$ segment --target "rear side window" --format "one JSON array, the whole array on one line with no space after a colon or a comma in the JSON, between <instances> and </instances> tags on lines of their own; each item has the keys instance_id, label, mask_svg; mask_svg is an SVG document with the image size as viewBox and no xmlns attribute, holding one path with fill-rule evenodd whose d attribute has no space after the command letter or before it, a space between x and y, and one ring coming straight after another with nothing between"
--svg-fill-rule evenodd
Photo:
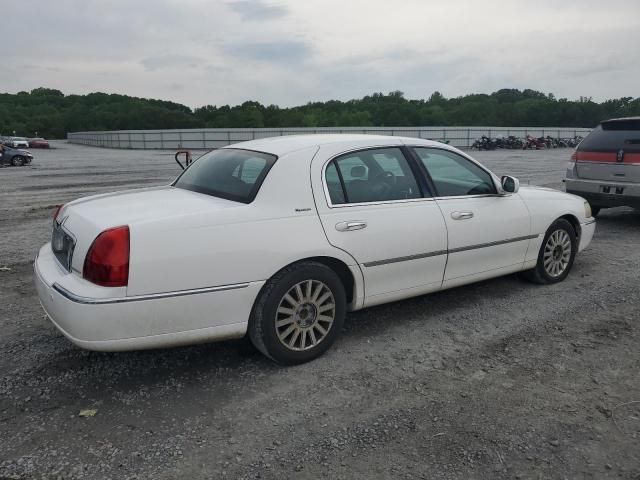
<instances>
[{"instance_id":1,"label":"rear side window","mask_svg":"<svg viewBox=\"0 0 640 480\"><path fill-rule=\"evenodd\" d=\"M278 158L274 155L252 151L232 149L219 149L204 155L188 167L173 185L176 187L244 203L250 203L255 197L268 172Z\"/></svg>"},{"instance_id":2,"label":"rear side window","mask_svg":"<svg viewBox=\"0 0 640 480\"><path fill-rule=\"evenodd\" d=\"M627 152L631 152L640 153L640 120L622 120L614 121L604 122L593 130L578 146L578 151L585 152L616 152L621 149Z\"/></svg>"},{"instance_id":3,"label":"rear side window","mask_svg":"<svg viewBox=\"0 0 640 480\"><path fill-rule=\"evenodd\" d=\"M325 178L332 204L358 203L377 202L421 198L422 194L418 186L415 176L402 152L399 148L385 148L364 150L347 154L337 158L328 165L325 172Z\"/></svg>"},{"instance_id":4,"label":"rear side window","mask_svg":"<svg viewBox=\"0 0 640 480\"><path fill-rule=\"evenodd\" d=\"M339 175L336 166L334 162L333 162L327 166L325 175L327 187L333 204L342 204L346 203L344 193Z\"/></svg>"}]
</instances>

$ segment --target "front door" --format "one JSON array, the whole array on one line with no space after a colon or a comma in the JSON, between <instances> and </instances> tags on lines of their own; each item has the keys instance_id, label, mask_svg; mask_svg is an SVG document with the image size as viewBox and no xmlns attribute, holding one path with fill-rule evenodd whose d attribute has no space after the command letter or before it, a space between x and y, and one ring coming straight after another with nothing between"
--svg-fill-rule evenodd
<instances>
[{"instance_id":1,"label":"front door","mask_svg":"<svg viewBox=\"0 0 640 480\"><path fill-rule=\"evenodd\" d=\"M441 288L446 258L447 243L446 226L440 209L432 197L417 181L418 166L406 156L404 147L392 146L359 150L340 155L335 146L327 145L321 147L314 161L314 178L322 178L322 184L314 183L314 193L319 214L329 242L353 256L363 272L365 288L365 306L425 293Z\"/></svg>"},{"instance_id":2,"label":"front door","mask_svg":"<svg viewBox=\"0 0 640 480\"><path fill-rule=\"evenodd\" d=\"M428 172L437 193L437 200L447 225L449 254L444 279L444 288L519 270L523 264L531 236L530 216L527 207L517 194L498 195L492 175L477 164L459 154L448 150L435 148L414 148L415 152Z\"/></svg>"}]
</instances>

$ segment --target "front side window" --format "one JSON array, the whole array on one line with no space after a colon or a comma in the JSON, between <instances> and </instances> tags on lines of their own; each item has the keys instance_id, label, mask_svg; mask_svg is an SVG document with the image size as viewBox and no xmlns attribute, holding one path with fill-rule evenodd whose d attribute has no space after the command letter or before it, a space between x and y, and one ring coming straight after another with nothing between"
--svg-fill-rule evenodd
<instances>
[{"instance_id":1,"label":"front side window","mask_svg":"<svg viewBox=\"0 0 640 480\"><path fill-rule=\"evenodd\" d=\"M398 148L384 148L364 150L347 154L333 160L326 168L325 177L332 204L359 203L388 201L418 198L422 197L415 177L402 151Z\"/></svg>"},{"instance_id":2,"label":"front side window","mask_svg":"<svg viewBox=\"0 0 640 480\"><path fill-rule=\"evenodd\" d=\"M496 189L491 175L471 161L455 153L446 150L429 148L416 148L414 149L430 175L436 187L437 195L441 197L454 196L496 194Z\"/></svg>"},{"instance_id":3,"label":"front side window","mask_svg":"<svg viewBox=\"0 0 640 480\"><path fill-rule=\"evenodd\" d=\"M265 177L277 158L275 155L252 151L231 149L219 149L204 155L187 168L174 184L175 187L189 190L244 203L250 203L255 197Z\"/></svg>"}]
</instances>

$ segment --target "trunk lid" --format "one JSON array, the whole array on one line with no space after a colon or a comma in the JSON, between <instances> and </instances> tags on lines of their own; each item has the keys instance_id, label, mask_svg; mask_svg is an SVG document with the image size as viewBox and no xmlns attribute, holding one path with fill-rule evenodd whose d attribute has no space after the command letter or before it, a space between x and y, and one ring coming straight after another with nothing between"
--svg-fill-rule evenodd
<instances>
[{"instance_id":1,"label":"trunk lid","mask_svg":"<svg viewBox=\"0 0 640 480\"><path fill-rule=\"evenodd\" d=\"M59 213L56 222L65 233L73 240L71 270L81 274L87 252L96 236L106 229L128 224L132 229L144 223L164 221L174 218L212 213L244 205L236 202L169 186L164 186L111 193L82 198L66 204ZM54 224L54 232L59 230ZM52 240L58 240L53 234Z\"/></svg>"}]
</instances>

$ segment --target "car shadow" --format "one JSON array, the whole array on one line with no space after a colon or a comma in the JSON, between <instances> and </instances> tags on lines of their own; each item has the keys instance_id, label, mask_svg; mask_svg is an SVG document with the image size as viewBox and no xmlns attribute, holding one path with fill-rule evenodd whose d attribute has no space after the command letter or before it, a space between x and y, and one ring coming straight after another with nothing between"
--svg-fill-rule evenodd
<instances>
[{"instance_id":1,"label":"car shadow","mask_svg":"<svg viewBox=\"0 0 640 480\"><path fill-rule=\"evenodd\" d=\"M182 383L196 382L204 376L218 375L221 379L250 373L277 374L284 369L302 367L285 367L272 362L255 349L248 338L188 346L141 351L108 353L87 351L76 347L52 328L49 338L51 354L36 368L35 376L58 376L75 378L75 388L86 388L90 390L105 388L111 390L157 386L170 378L179 377ZM375 338L390 329L417 321L428 321L430 312L443 312L454 316L459 309L467 309L476 302L496 302L530 286L512 275L374 307L348 314L342 333L337 342L338 348ZM458 301L463 296L466 302Z\"/></svg>"},{"instance_id":2,"label":"car shadow","mask_svg":"<svg viewBox=\"0 0 640 480\"><path fill-rule=\"evenodd\" d=\"M614 226L619 227L617 226L623 227L627 226L631 227L636 226L640 223L640 211L629 207L618 207L614 208L602 209L596 219L597 223L596 232L600 229Z\"/></svg>"}]
</instances>

